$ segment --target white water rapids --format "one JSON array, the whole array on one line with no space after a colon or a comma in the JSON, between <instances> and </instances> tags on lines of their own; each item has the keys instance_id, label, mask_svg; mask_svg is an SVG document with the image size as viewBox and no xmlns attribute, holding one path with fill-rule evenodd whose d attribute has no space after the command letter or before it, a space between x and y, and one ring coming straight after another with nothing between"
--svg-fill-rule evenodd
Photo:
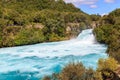
<instances>
[{"instance_id":1,"label":"white water rapids","mask_svg":"<svg viewBox=\"0 0 120 80\"><path fill-rule=\"evenodd\" d=\"M54 72L59 72L64 66L70 62L77 61L81 61L87 67L92 67L95 69L97 66L97 62L99 58L106 58L107 56L105 53L105 52L107 48L108 47L103 44L96 43L94 35L92 33L92 29L86 29L88 30L83 30L82 33L79 34L78 38L70 40L57 42L53 42L43 43L32 45L16 47L6 48L1 48L0 51L0 80L38 80L45 75L48 75L53 73Z\"/></svg>"}]
</instances>

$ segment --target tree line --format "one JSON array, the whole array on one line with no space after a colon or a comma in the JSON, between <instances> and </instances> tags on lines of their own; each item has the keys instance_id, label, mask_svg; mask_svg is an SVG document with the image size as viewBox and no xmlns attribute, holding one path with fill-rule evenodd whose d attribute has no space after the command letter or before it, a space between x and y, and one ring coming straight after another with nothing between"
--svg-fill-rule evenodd
<instances>
[{"instance_id":1,"label":"tree line","mask_svg":"<svg viewBox=\"0 0 120 80\"><path fill-rule=\"evenodd\" d=\"M50 41L54 41L63 40L67 39L67 35L68 36L71 34L66 34L66 27L68 23L79 23L80 25L84 25L84 27L88 26L90 23L89 19L90 19L88 14L84 13L84 12L77 8L72 4L70 3L66 3L62 0L0 0L0 47L18 46L21 45L31 44L43 42ZM82 27L81 28L82 30Z\"/></svg>"}]
</instances>

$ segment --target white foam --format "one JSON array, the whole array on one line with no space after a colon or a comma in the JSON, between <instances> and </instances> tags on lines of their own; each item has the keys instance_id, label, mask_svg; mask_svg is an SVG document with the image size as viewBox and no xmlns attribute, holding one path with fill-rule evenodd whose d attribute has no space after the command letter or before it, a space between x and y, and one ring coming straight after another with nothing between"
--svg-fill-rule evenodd
<instances>
[{"instance_id":1,"label":"white foam","mask_svg":"<svg viewBox=\"0 0 120 80\"><path fill-rule=\"evenodd\" d=\"M81 57L90 54L99 54L98 58L102 56L107 56L105 55L101 55L105 53L107 47L103 45L96 43L95 42L95 38L93 34L92 33L92 29L89 29L87 30L82 31L78 37L78 38L72 40L56 42L44 43L39 44L35 45L21 46L20 47L4 48L0 49L0 64L3 66L0 66L0 73L6 72L19 70L23 72L29 71L37 71L40 73L37 75L41 75L41 71L43 74L50 73L54 70L52 69L55 65L62 64L60 65L65 64L71 60L73 60L68 58L70 57L68 57L64 59L64 57L72 55L74 60L74 56L78 56ZM86 60L80 58L78 59L75 57L76 60L79 60L84 62ZM38 66L43 68L38 68L34 66L38 65L40 65ZM94 62L96 60L92 59L91 60L90 62ZM35 59L31 57L36 57L36 59ZM87 63L91 65L93 64L91 63Z\"/></svg>"}]
</instances>

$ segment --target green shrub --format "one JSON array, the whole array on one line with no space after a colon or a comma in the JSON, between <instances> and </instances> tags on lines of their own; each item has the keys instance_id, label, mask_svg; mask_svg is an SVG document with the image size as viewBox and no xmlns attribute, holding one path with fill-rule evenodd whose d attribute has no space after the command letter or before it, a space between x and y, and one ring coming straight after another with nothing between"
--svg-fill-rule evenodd
<instances>
[{"instance_id":1,"label":"green shrub","mask_svg":"<svg viewBox=\"0 0 120 80\"><path fill-rule=\"evenodd\" d=\"M69 64L64 68L63 69L59 76L60 80L77 80L81 79L82 80L84 77L86 69L85 68L82 63L71 63Z\"/></svg>"},{"instance_id":2,"label":"green shrub","mask_svg":"<svg viewBox=\"0 0 120 80\"><path fill-rule=\"evenodd\" d=\"M120 79L116 73L114 72L117 68L118 66L118 62L113 58L110 57L106 59L99 59L98 64L98 69L97 70L101 73L103 80L119 80Z\"/></svg>"},{"instance_id":3,"label":"green shrub","mask_svg":"<svg viewBox=\"0 0 120 80\"><path fill-rule=\"evenodd\" d=\"M101 76L100 72L98 72L94 70L91 68L86 69L82 63L78 62L76 63L70 63L64 67L62 71L58 74L54 74L51 76L46 76L42 79L45 80L45 79L48 80L102 80L102 76Z\"/></svg>"},{"instance_id":4,"label":"green shrub","mask_svg":"<svg viewBox=\"0 0 120 80\"><path fill-rule=\"evenodd\" d=\"M118 65L118 62L113 58L110 57L106 59L101 59L103 58L99 59L98 64L98 70L100 71L104 69L109 69L113 71L117 69Z\"/></svg>"}]
</instances>

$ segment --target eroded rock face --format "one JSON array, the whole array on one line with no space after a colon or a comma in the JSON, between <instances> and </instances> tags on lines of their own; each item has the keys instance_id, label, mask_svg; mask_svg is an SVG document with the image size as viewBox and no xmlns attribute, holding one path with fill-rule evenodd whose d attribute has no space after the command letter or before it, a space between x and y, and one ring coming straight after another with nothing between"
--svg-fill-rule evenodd
<instances>
[{"instance_id":1,"label":"eroded rock face","mask_svg":"<svg viewBox=\"0 0 120 80\"><path fill-rule=\"evenodd\" d=\"M97 21L93 21L91 24L91 28L93 28L93 29L100 26L100 23Z\"/></svg>"},{"instance_id":2,"label":"eroded rock face","mask_svg":"<svg viewBox=\"0 0 120 80\"><path fill-rule=\"evenodd\" d=\"M79 23L67 23L66 26L66 33L70 40L70 38L76 38L78 35L83 29L84 28L86 28L86 26L81 26L81 24Z\"/></svg>"},{"instance_id":3,"label":"eroded rock face","mask_svg":"<svg viewBox=\"0 0 120 80\"><path fill-rule=\"evenodd\" d=\"M26 28L32 28L43 29L44 27L45 26L41 23L34 23L36 24L31 24L26 26Z\"/></svg>"},{"instance_id":4,"label":"eroded rock face","mask_svg":"<svg viewBox=\"0 0 120 80\"><path fill-rule=\"evenodd\" d=\"M32 26L38 29L43 29L44 27L44 25L40 23L38 23Z\"/></svg>"}]
</instances>

